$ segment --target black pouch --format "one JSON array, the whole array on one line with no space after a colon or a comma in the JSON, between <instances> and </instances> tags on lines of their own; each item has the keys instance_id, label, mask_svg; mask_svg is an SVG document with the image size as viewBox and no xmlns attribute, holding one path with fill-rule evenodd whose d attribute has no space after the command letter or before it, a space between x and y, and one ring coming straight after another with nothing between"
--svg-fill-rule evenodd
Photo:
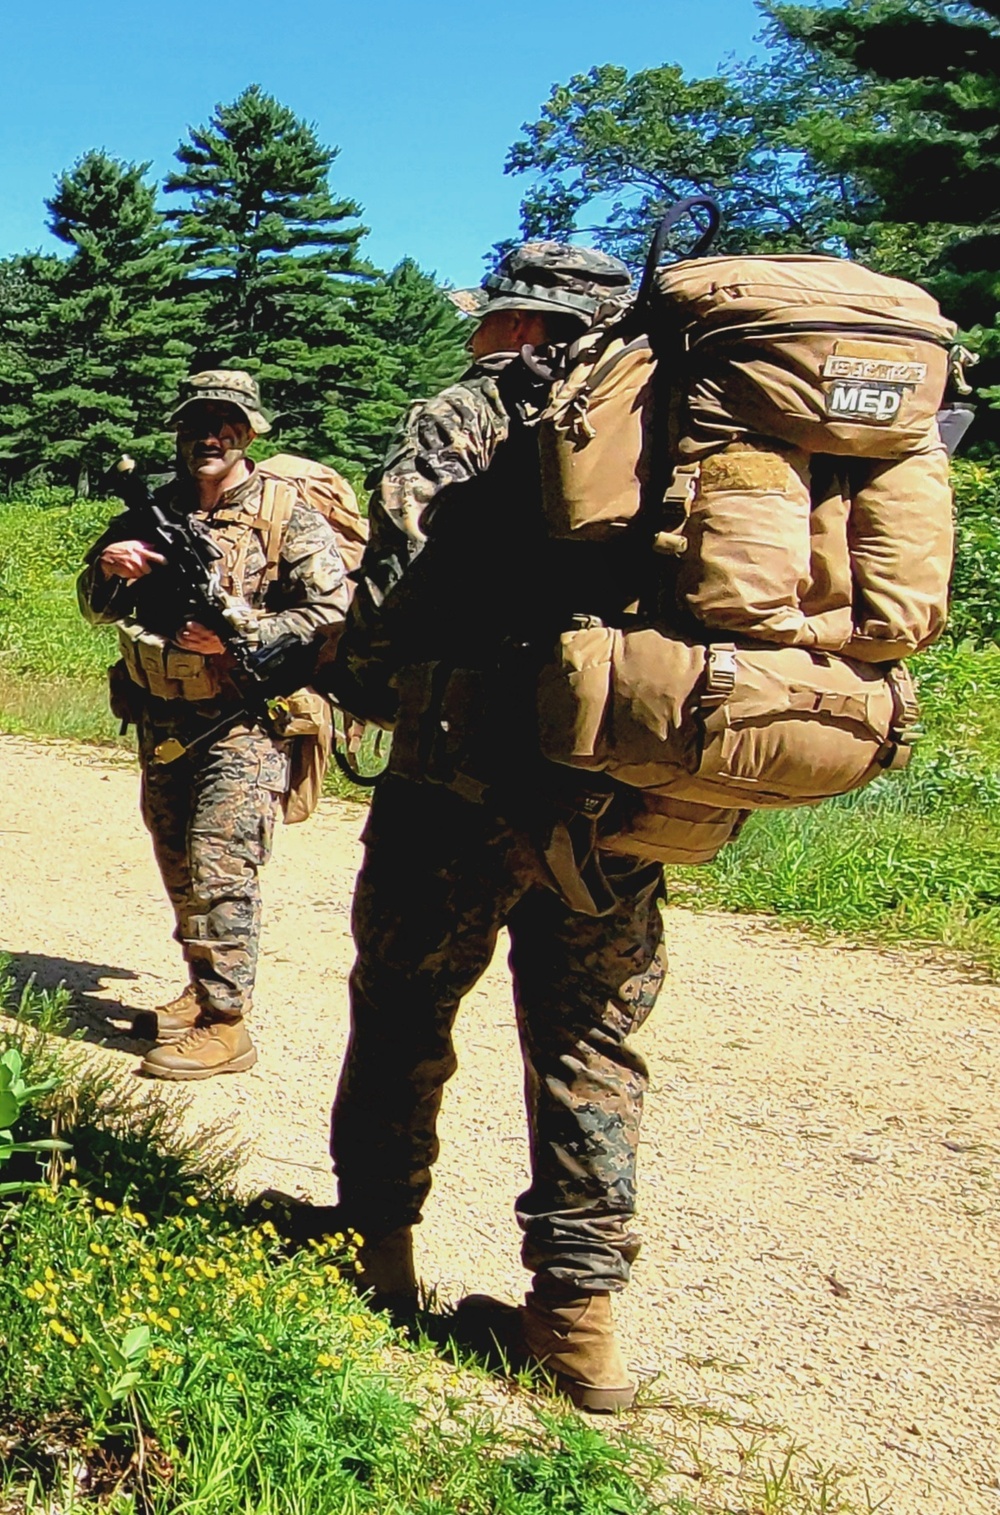
<instances>
[{"instance_id":1,"label":"black pouch","mask_svg":"<svg viewBox=\"0 0 1000 1515\"><path fill-rule=\"evenodd\" d=\"M130 725L137 725L142 702L142 690L129 675L124 659L120 659L108 668L109 703L112 715L120 722L120 734L125 734Z\"/></svg>"}]
</instances>

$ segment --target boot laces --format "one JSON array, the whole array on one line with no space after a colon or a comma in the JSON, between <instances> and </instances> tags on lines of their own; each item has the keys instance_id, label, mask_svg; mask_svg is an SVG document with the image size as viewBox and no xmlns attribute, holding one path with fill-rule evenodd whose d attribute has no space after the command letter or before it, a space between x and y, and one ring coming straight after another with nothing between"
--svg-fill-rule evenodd
<instances>
[{"instance_id":1,"label":"boot laces","mask_svg":"<svg viewBox=\"0 0 1000 1515\"><path fill-rule=\"evenodd\" d=\"M195 987L189 984L181 993L171 1000L158 1007L155 1013L160 1015L181 1014L198 1005Z\"/></svg>"},{"instance_id":2,"label":"boot laces","mask_svg":"<svg viewBox=\"0 0 1000 1515\"><path fill-rule=\"evenodd\" d=\"M183 1053L196 1050L212 1037L216 1027L210 1026L196 1026L180 1041L176 1043L173 1050L177 1053Z\"/></svg>"}]
</instances>

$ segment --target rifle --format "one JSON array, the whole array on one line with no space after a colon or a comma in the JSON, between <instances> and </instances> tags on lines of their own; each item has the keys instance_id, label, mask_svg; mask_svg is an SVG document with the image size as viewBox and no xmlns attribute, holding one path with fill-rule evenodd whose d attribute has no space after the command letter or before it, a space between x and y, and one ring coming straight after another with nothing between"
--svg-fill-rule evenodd
<instances>
[{"instance_id":1,"label":"rifle","mask_svg":"<svg viewBox=\"0 0 1000 1515\"><path fill-rule=\"evenodd\" d=\"M189 620L195 620L219 637L233 661L232 677L242 703L185 744L172 737L156 746L154 757L159 764L170 763L226 730L244 715L273 735L281 735L275 720L280 714L282 697L308 683L313 671L313 649L292 633L286 633L264 646L254 646L236 622L236 609L222 587L217 565L222 555L204 523L192 518L181 520L171 517L152 499L135 511L141 522L141 536L162 553L166 561L150 572L150 589L159 591L158 598L169 607L171 624L167 636ZM139 617L148 630L163 631L162 623L148 625L140 612Z\"/></svg>"}]
</instances>

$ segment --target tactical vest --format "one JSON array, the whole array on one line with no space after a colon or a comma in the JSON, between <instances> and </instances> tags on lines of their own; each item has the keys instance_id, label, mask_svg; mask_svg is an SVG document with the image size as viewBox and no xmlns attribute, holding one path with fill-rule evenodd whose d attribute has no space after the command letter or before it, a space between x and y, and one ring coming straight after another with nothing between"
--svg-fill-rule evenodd
<instances>
[{"instance_id":1,"label":"tactical vest","mask_svg":"<svg viewBox=\"0 0 1000 1515\"><path fill-rule=\"evenodd\" d=\"M261 602L278 574L282 540L298 495L292 485L266 477L257 505L250 509L238 502L220 507L211 514L213 536L223 553L218 565L221 586L226 592ZM120 651L131 681L158 700L215 701L228 689L222 658L183 650L161 635L147 631L134 623L118 623ZM260 545L261 566L255 583L247 584L247 562L255 537Z\"/></svg>"}]
</instances>

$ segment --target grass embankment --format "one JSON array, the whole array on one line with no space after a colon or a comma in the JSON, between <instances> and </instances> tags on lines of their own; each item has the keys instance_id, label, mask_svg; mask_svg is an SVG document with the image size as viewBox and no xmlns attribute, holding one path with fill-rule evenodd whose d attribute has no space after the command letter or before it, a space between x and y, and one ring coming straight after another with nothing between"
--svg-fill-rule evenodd
<instances>
[{"instance_id":1,"label":"grass embankment","mask_svg":"<svg viewBox=\"0 0 1000 1515\"><path fill-rule=\"evenodd\" d=\"M734 1427L704 1405L676 1405L677 1432L655 1451L643 1440L641 1412L598 1430L550 1399L516 1394L421 1336L410 1340L356 1297L351 1238L335 1239L289 1256L260 1206L251 1220L231 1187L231 1165L211 1134L183 1138L175 1091L142 1090L50 1033L65 1035L66 995L26 990L15 1007L0 959L0 1011L16 1016L0 1024L0 1115L21 1142L56 1135L70 1145L39 1175L35 1153L10 1159L0 1138L0 1179L34 1181L32 1192L0 1197L0 1508L4 1515L399 1515L645 1515L664 1509L679 1515L844 1515L853 1510L834 1474L814 1467L775 1427ZM23 1058L25 1082L56 1080L55 1090L12 1105L3 1064L13 1046Z\"/></svg>"},{"instance_id":2,"label":"grass embankment","mask_svg":"<svg viewBox=\"0 0 1000 1515\"><path fill-rule=\"evenodd\" d=\"M0 502L0 725L4 731L105 743L118 742L117 725L106 706L106 669L117 657L115 634L107 629L93 630L84 623L77 607L75 581L85 553L116 509L116 502L94 501L50 504L40 497L23 502Z\"/></svg>"},{"instance_id":3,"label":"grass embankment","mask_svg":"<svg viewBox=\"0 0 1000 1515\"><path fill-rule=\"evenodd\" d=\"M953 470L957 510L957 546L948 639L911 662L920 693L923 732L906 771L887 775L862 792L815 807L753 815L741 836L707 868L672 870L675 898L702 908L765 912L813 927L880 941L940 944L968 954L1000 973L1000 467L960 461Z\"/></svg>"},{"instance_id":4,"label":"grass embankment","mask_svg":"<svg viewBox=\"0 0 1000 1515\"><path fill-rule=\"evenodd\" d=\"M57 491L20 501L0 501L0 731L35 736L47 736L134 749L134 731L123 737L108 708L106 670L118 657L117 638L112 628L88 626L79 612L75 585L86 552L121 507L118 501L63 501ZM363 797L366 792L349 783L332 764L327 781L327 792L347 798Z\"/></svg>"},{"instance_id":5,"label":"grass embankment","mask_svg":"<svg viewBox=\"0 0 1000 1515\"><path fill-rule=\"evenodd\" d=\"M960 531L952 614L952 639L912 662L921 690L925 734L906 773L889 775L859 794L812 809L758 814L710 868L672 871L676 897L701 907L770 912L815 927L890 940L938 942L975 956L995 970L1000 968L1000 654L1000 470L963 462L955 469ZM113 633L87 627L76 610L74 582L84 552L115 508L114 503L41 504L32 500L0 504L0 729L102 742L121 741L107 709L103 673L116 654ZM359 792L332 770L331 791L358 798Z\"/></svg>"}]
</instances>

